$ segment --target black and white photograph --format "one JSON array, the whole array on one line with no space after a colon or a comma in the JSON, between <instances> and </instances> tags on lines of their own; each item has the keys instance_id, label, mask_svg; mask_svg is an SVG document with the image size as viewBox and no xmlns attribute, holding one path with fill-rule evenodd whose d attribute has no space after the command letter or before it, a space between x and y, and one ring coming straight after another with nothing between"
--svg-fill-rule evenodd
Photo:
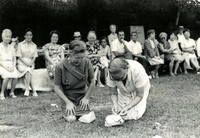
<instances>
[{"instance_id":1,"label":"black and white photograph","mask_svg":"<svg viewBox=\"0 0 200 138\"><path fill-rule=\"evenodd\" d=\"M200 0L0 0L0 118L0 138L200 138L200 112L199 108L200 100Z\"/></svg>"}]
</instances>

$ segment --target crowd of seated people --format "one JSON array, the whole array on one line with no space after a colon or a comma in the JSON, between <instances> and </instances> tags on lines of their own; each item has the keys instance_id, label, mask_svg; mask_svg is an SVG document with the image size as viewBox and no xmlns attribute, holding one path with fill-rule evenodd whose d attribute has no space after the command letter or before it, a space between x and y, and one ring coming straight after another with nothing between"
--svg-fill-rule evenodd
<instances>
[{"instance_id":1,"label":"crowd of seated people","mask_svg":"<svg viewBox=\"0 0 200 138\"><path fill-rule=\"evenodd\" d=\"M200 37L197 42L190 38L190 30L186 29L181 25L178 29L178 35L175 31L168 34L162 31L159 35L158 40L156 38L156 33L154 29L148 30L146 33L146 39L143 46L137 40L139 34L135 31L131 32L130 36L131 40L129 42L125 41L125 32L122 30L116 31L116 25L110 25L110 35L101 37L98 41L96 31L89 31L87 37L87 43L80 39L82 38L80 31L74 32L74 40L83 42L85 49L85 57L89 59L94 71L94 78L96 86L103 87L107 83L108 69L109 62L115 58L122 58L130 60L135 60L142 64L146 72L150 79L155 78L159 78L159 68L164 64L168 64L169 72L169 76L177 76L179 67L182 63L181 69L184 74L188 74L188 69L193 70L200 74L200 67L197 59L200 54ZM2 33L2 41L0 44L0 75L2 79L0 99L5 99L4 92L10 80L12 81L11 86L10 97L16 98L14 91L18 78L24 78L25 89L24 96L30 96L29 86L31 86L33 96L38 96L38 95L34 87L34 83L32 79L32 73L34 69L34 64L35 60L38 56L37 49L37 45L32 41L33 33L32 29L26 29L24 33L24 41L19 43L14 39L12 39L12 32L8 29L4 29ZM46 63L46 68L50 78L53 79L55 74L55 66L65 58L64 51L70 47L66 44L60 45L58 42L60 35L57 30L54 30L49 33L50 42L44 45L42 49ZM104 81L102 83L102 76ZM101 74L103 70L103 75Z\"/></svg>"}]
</instances>

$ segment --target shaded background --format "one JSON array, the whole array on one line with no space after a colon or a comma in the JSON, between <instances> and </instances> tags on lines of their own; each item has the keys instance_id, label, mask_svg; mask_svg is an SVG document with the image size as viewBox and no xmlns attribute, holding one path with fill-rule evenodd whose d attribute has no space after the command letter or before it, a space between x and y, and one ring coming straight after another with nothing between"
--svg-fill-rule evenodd
<instances>
[{"instance_id":1,"label":"shaded background","mask_svg":"<svg viewBox=\"0 0 200 138\"><path fill-rule=\"evenodd\" d=\"M86 40L88 31L93 30L97 32L97 37L107 36L109 33L109 24L116 24L119 30L131 25L143 25L145 33L149 29L155 29L158 37L158 34L162 31L169 32L176 29L179 24L191 30L191 38L198 39L200 32L200 20L199 5L198 1L192 0L169 0L165 1L161 0L0 0L0 29L1 31L6 28L10 28L13 33L13 37L19 36L21 41L23 40L23 32L25 28L32 28L34 31L34 36L33 40L40 48L49 41L49 32L55 29L61 32L61 36L59 42L60 44L69 43L72 38L74 31L80 31L83 36L83 40Z\"/></svg>"}]
</instances>

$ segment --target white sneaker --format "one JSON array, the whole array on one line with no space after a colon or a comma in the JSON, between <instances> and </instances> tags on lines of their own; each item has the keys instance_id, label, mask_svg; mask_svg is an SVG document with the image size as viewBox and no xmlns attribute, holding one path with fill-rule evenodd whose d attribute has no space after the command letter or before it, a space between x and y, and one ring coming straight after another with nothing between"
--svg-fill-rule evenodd
<instances>
[{"instance_id":1,"label":"white sneaker","mask_svg":"<svg viewBox=\"0 0 200 138\"><path fill-rule=\"evenodd\" d=\"M24 96L27 96L28 97L30 93L29 91L25 91Z\"/></svg>"},{"instance_id":2,"label":"white sneaker","mask_svg":"<svg viewBox=\"0 0 200 138\"><path fill-rule=\"evenodd\" d=\"M150 75L148 76L151 81L152 77L152 76Z\"/></svg>"},{"instance_id":3,"label":"white sneaker","mask_svg":"<svg viewBox=\"0 0 200 138\"><path fill-rule=\"evenodd\" d=\"M38 95L37 92L34 92L33 95L35 97L39 96Z\"/></svg>"}]
</instances>

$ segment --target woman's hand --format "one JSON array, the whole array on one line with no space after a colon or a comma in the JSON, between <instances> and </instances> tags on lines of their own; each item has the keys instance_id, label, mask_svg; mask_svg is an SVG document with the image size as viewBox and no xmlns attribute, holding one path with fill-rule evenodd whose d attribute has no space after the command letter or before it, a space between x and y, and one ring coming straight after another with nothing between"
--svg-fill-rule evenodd
<instances>
[{"instance_id":1,"label":"woman's hand","mask_svg":"<svg viewBox=\"0 0 200 138\"><path fill-rule=\"evenodd\" d=\"M81 109L84 110L88 109L89 107L89 99L85 97L83 97L80 101Z\"/></svg>"},{"instance_id":2,"label":"woman's hand","mask_svg":"<svg viewBox=\"0 0 200 138\"><path fill-rule=\"evenodd\" d=\"M119 114L121 116L125 116L126 115L128 110L129 110L127 106L126 106L123 108L122 109Z\"/></svg>"},{"instance_id":3,"label":"woman's hand","mask_svg":"<svg viewBox=\"0 0 200 138\"><path fill-rule=\"evenodd\" d=\"M75 111L76 107L71 101L67 103L66 104L66 113L69 115L75 115Z\"/></svg>"},{"instance_id":4,"label":"woman's hand","mask_svg":"<svg viewBox=\"0 0 200 138\"><path fill-rule=\"evenodd\" d=\"M120 109L118 105L114 106L113 105L112 111L113 115L114 113L115 115L120 113Z\"/></svg>"}]
</instances>

